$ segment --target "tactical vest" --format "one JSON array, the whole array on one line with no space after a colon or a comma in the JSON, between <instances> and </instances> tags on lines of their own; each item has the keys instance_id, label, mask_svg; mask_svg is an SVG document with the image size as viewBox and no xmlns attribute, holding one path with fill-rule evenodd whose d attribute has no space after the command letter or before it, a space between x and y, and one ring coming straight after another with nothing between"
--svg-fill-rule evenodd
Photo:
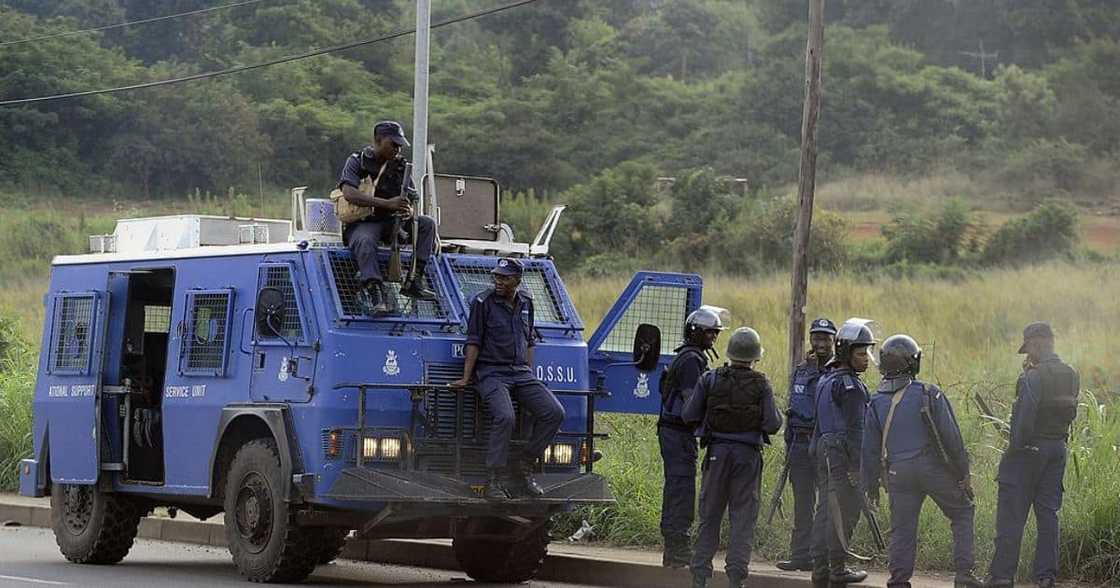
<instances>
[{"instance_id":1,"label":"tactical vest","mask_svg":"<svg viewBox=\"0 0 1120 588\"><path fill-rule=\"evenodd\" d=\"M718 433L762 432L763 412L762 404L766 388L766 378L764 374L747 368L728 366L724 366L717 369L714 383L706 399L706 410L705 421L710 431Z\"/></svg>"},{"instance_id":2,"label":"tactical vest","mask_svg":"<svg viewBox=\"0 0 1120 588\"><path fill-rule=\"evenodd\" d=\"M814 427L816 416L816 396L815 392L821 373L819 369L810 363L800 365L795 372L790 392L788 415L789 419L788 426L793 429L810 430Z\"/></svg>"},{"instance_id":3,"label":"tactical vest","mask_svg":"<svg viewBox=\"0 0 1120 588\"><path fill-rule=\"evenodd\" d=\"M1035 367L1039 374L1042 389L1034 392L1040 397L1035 428L1037 436L1047 438L1067 438L1070 424L1076 419L1078 396L1077 376L1073 368L1056 359L1043 361Z\"/></svg>"},{"instance_id":4,"label":"tactical vest","mask_svg":"<svg viewBox=\"0 0 1120 588\"><path fill-rule=\"evenodd\" d=\"M667 421L677 423L684 423L680 418L683 402L682 389L677 376L678 369L685 359L693 357L700 359L703 372L707 367L707 360L703 353L697 347L689 346L680 347L677 354L666 369L662 371L659 380L659 390L661 397L660 421Z\"/></svg>"},{"instance_id":5,"label":"tactical vest","mask_svg":"<svg viewBox=\"0 0 1120 588\"><path fill-rule=\"evenodd\" d=\"M854 435L862 431L862 418L859 423L861 429L857 431L850 431L841 405L833 401L833 389L838 386L843 388L843 393L839 395L842 402L848 400L845 395L850 394L856 394L862 397L860 401L867 404L866 390L861 381L846 370L835 370L826 374L819 379L816 386L816 431L821 435L832 433L840 433L848 435Z\"/></svg>"}]
</instances>

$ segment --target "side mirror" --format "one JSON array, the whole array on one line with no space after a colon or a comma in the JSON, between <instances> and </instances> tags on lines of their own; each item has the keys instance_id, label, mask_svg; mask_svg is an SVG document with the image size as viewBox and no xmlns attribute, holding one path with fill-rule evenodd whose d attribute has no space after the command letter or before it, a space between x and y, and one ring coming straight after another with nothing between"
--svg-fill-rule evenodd
<instances>
[{"instance_id":1,"label":"side mirror","mask_svg":"<svg viewBox=\"0 0 1120 588\"><path fill-rule=\"evenodd\" d=\"M634 337L633 360L639 371L646 372L653 371L658 364L661 353L661 335L660 330L657 326L643 323L638 326Z\"/></svg>"},{"instance_id":2,"label":"side mirror","mask_svg":"<svg viewBox=\"0 0 1120 588\"><path fill-rule=\"evenodd\" d=\"M281 337L280 329L286 319L286 304L283 292L277 288L265 287L258 292L255 313L255 319L258 326L258 332L272 336Z\"/></svg>"}]
</instances>

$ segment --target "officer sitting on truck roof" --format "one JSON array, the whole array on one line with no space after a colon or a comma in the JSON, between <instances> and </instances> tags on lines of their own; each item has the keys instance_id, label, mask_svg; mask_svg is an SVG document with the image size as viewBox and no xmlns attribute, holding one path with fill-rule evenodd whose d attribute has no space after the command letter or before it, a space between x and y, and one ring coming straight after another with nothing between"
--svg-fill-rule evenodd
<instances>
[{"instance_id":1,"label":"officer sitting on truck roof","mask_svg":"<svg viewBox=\"0 0 1120 588\"><path fill-rule=\"evenodd\" d=\"M563 407L552 392L534 376L533 363L534 307L532 297L519 289L524 266L516 258L501 258L492 272L495 287L483 291L472 299L469 314L463 377L452 383L451 387L466 387L477 364L478 394L492 418L486 461L489 478L483 495L489 499L511 498L516 494L530 497L543 496L543 490L531 476L534 464L558 432L565 415ZM516 418L510 397L517 398L521 407L533 414L532 433L521 454L506 466L510 456L509 446Z\"/></svg>"},{"instance_id":2,"label":"officer sitting on truck roof","mask_svg":"<svg viewBox=\"0 0 1120 588\"><path fill-rule=\"evenodd\" d=\"M400 124L394 121L380 121L373 126L373 144L348 157L339 176L337 191L332 195L340 221L344 223L343 239L352 252L359 269L363 292L374 315L387 314L392 310L392 292L384 285L377 258L378 244L391 238L395 220L411 219L413 212L409 194L415 195L411 177L403 178L406 161L400 153L401 148L409 145ZM401 287L401 295L422 300L436 300L436 293L422 285L426 266L433 251L436 235L434 219L422 214L417 219L418 233L415 254L417 258L416 275ZM399 226L410 232L412 222L401 222ZM401 187L403 181L407 182L405 191Z\"/></svg>"}]
</instances>

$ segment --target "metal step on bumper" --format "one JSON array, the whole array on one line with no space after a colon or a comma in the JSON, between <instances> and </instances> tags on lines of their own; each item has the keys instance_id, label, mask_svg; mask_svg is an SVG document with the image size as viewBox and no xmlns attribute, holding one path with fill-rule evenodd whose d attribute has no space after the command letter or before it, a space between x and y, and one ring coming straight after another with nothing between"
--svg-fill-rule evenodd
<instances>
[{"instance_id":1,"label":"metal step on bumper","mask_svg":"<svg viewBox=\"0 0 1120 588\"><path fill-rule=\"evenodd\" d=\"M390 503L411 503L465 505L521 504L547 506L559 506L593 504L608 504L616 502L604 477L592 473L556 474L535 474L534 477L545 493L542 497L495 501L480 497L481 486L429 472L392 470L378 470L362 467L352 467L342 471L339 478L323 497L343 501Z\"/></svg>"}]
</instances>

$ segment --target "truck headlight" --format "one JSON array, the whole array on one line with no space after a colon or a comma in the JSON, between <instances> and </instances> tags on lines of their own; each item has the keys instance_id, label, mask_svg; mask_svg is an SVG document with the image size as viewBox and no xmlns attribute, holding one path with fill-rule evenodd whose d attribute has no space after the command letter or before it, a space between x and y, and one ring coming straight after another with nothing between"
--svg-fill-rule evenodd
<instances>
[{"instance_id":1,"label":"truck headlight","mask_svg":"<svg viewBox=\"0 0 1120 588\"><path fill-rule=\"evenodd\" d=\"M575 454L575 449L572 444L564 443L555 443L546 447L544 454L544 463L548 465L572 465Z\"/></svg>"},{"instance_id":2,"label":"truck headlight","mask_svg":"<svg viewBox=\"0 0 1120 588\"><path fill-rule=\"evenodd\" d=\"M388 437L364 437L362 445L363 459L369 460L390 461L400 461L402 454L402 441L400 437L396 436Z\"/></svg>"}]
</instances>

